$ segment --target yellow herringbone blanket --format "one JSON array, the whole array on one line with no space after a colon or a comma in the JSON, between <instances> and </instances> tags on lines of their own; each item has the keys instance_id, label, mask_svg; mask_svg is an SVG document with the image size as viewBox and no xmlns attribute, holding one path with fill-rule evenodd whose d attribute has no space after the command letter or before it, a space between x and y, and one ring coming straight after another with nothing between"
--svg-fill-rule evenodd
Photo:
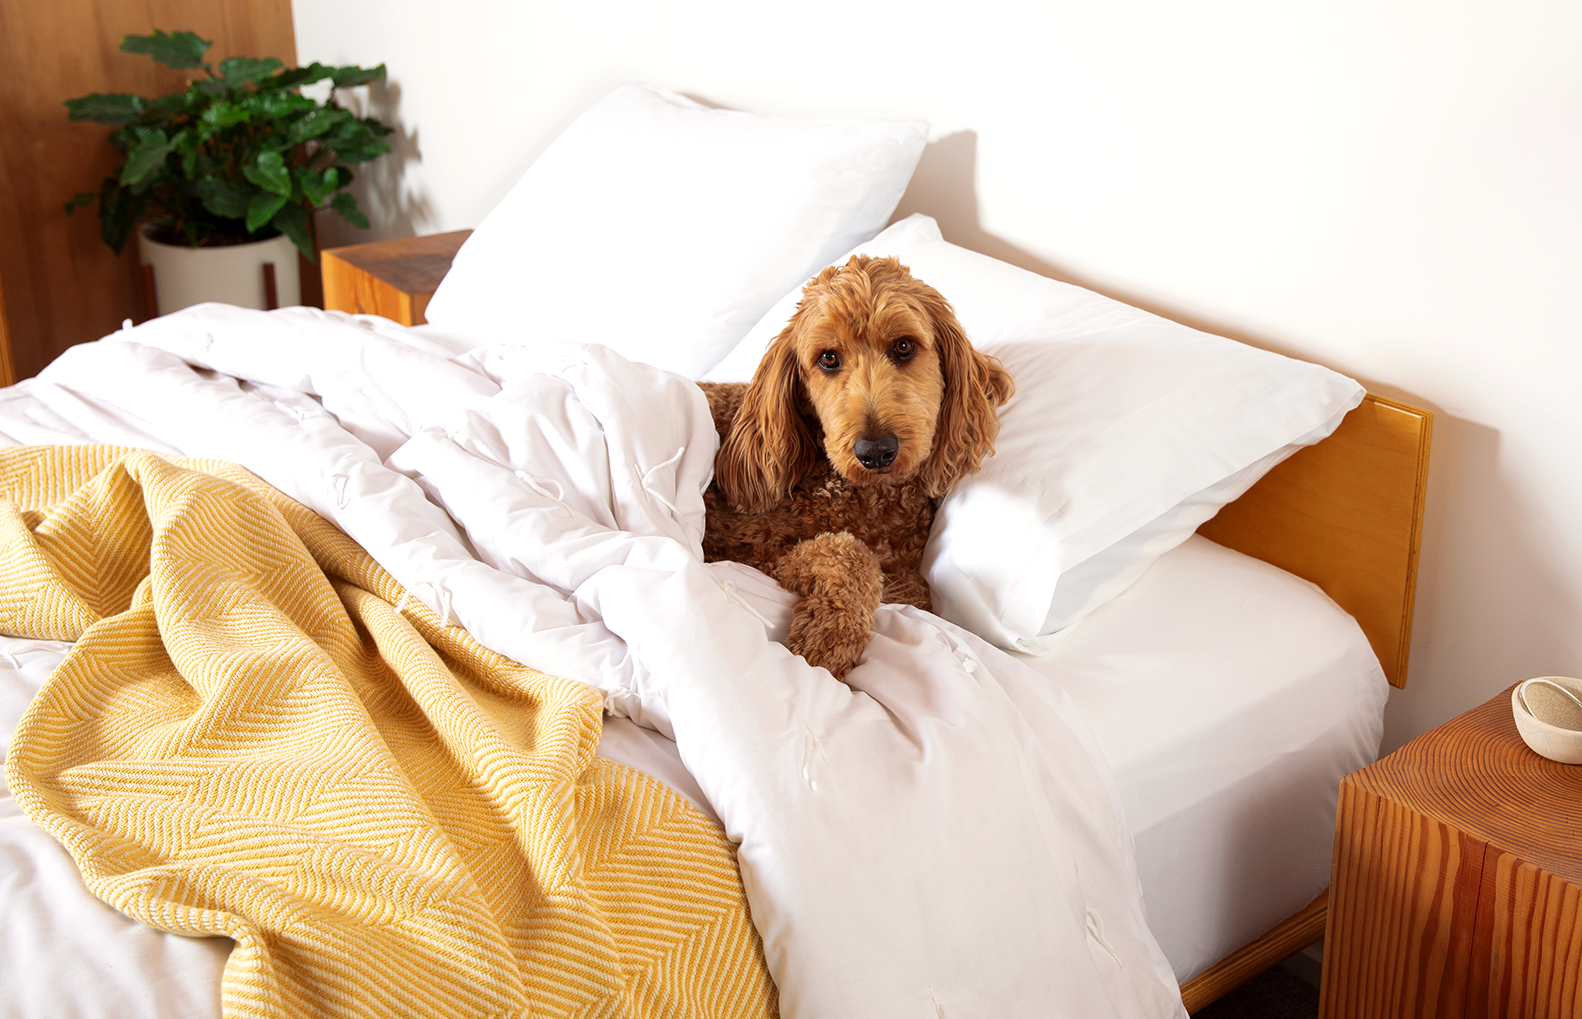
<instances>
[{"instance_id":1,"label":"yellow herringbone blanket","mask_svg":"<svg viewBox=\"0 0 1582 1019\"><path fill-rule=\"evenodd\" d=\"M596 691L513 664L416 604L398 613L399 585L336 528L235 466L101 447L0 449L0 631L78 642L29 708L12 745L5 774L22 809L70 850L94 894L131 917L169 932L234 938L221 996L227 1016L746 1016L772 1014L776 1004L729 843L707 819L656 780L594 756L602 719Z\"/></svg>"}]
</instances>

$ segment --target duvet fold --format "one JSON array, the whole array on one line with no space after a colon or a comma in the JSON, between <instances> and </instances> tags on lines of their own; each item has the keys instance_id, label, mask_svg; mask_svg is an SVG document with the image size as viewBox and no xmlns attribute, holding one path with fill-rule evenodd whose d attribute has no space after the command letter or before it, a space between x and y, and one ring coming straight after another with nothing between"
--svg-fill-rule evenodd
<instances>
[{"instance_id":1,"label":"duvet fold","mask_svg":"<svg viewBox=\"0 0 1582 1019\"><path fill-rule=\"evenodd\" d=\"M602 704L598 691L511 662L418 602L346 534L236 466L101 446L0 448L0 629L12 635L77 641L22 719L6 763L6 779L26 814L69 849L93 893L133 918L169 932L234 939L221 990L226 1016L745 1016L774 1014L777 1000L748 911L733 847L716 825L655 779L596 756Z\"/></svg>"}]
</instances>

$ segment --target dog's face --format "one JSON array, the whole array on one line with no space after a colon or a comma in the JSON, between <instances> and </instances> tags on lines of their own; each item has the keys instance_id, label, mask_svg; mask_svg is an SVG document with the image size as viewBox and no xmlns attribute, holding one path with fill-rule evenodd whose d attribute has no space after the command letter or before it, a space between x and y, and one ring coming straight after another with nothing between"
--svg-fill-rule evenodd
<instances>
[{"instance_id":1,"label":"dog's face","mask_svg":"<svg viewBox=\"0 0 1582 1019\"><path fill-rule=\"evenodd\" d=\"M795 315L765 354L745 394L740 411L716 461L716 476L729 502L741 508L764 511L784 499L822 453L847 480L860 485L918 480L930 496L941 497L960 476L975 471L991 451L998 426L996 411L1012 394L1012 380L995 359L978 353L967 340L947 301L893 258L854 257L844 265L826 269L806 286Z\"/></svg>"},{"instance_id":2,"label":"dog's face","mask_svg":"<svg viewBox=\"0 0 1582 1019\"><path fill-rule=\"evenodd\" d=\"M930 288L916 280L893 260L827 271L806 288L803 313L794 320L790 342L806 407L821 425L823 450L834 468L854 484L891 483L912 479L931 453L945 387L943 367L928 300Z\"/></svg>"}]
</instances>

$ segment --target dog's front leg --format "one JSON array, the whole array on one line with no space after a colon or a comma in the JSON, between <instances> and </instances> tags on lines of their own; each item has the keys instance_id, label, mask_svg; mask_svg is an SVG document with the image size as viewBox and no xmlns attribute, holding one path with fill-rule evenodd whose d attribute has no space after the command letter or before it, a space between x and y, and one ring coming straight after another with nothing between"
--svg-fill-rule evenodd
<instances>
[{"instance_id":1,"label":"dog's front leg","mask_svg":"<svg viewBox=\"0 0 1582 1019\"><path fill-rule=\"evenodd\" d=\"M783 587L801 597L795 608L786 647L817 667L824 667L842 681L859 660L868 643L884 583L879 560L867 546L848 532L824 533L799 543L778 561L773 574Z\"/></svg>"}]
</instances>

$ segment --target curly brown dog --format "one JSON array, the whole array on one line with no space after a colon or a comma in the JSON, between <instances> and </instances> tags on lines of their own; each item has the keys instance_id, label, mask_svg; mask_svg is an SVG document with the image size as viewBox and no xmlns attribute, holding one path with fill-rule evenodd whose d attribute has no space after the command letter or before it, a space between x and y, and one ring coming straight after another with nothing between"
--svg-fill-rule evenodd
<instances>
[{"instance_id":1,"label":"curly brown dog","mask_svg":"<svg viewBox=\"0 0 1582 1019\"><path fill-rule=\"evenodd\" d=\"M973 349L947 301L893 258L855 256L844 265L827 268L805 286L797 311L766 352L749 384L703 384L718 432L724 438L715 463L716 478L705 494L707 521L703 548L707 561L731 560L757 567L798 596L788 641L790 650L841 679L856 665L869 640L875 609L883 601L931 608L928 587L918 568L939 499L992 452L998 429L997 409L1012 395L1013 381L997 360Z\"/></svg>"}]
</instances>

